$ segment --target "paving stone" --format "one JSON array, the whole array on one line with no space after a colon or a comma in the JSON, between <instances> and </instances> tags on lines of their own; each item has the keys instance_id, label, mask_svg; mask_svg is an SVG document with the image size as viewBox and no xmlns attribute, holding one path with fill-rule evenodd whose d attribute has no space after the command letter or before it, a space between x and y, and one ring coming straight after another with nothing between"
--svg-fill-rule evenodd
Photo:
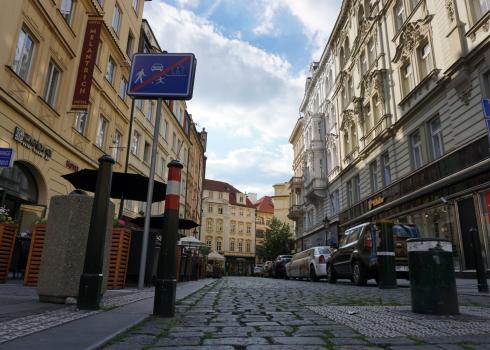
<instances>
[{"instance_id":1,"label":"paving stone","mask_svg":"<svg viewBox=\"0 0 490 350\"><path fill-rule=\"evenodd\" d=\"M260 326L277 326L280 324L276 322L266 321L260 321L258 322L246 322L245 324L248 326L253 326L251 327Z\"/></svg>"},{"instance_id":2,"label":"paving stone","mask_svg":"<svg viewBox=\"0 0 490 350\"><path fill-rule=\"evenodd\" d=\"M368 344L365 340L358 338L329 338L329 340L332 344L337 345L368 345Z\"/></svg>"},{"instance_id":3,"label":"paving stone","mask_svg":"<svg viewBox=\"0 0 490 350\"><path fill-rule=\"evenodd\" d=\"M379 345L386 345L384 346L393 345L412 345L417 343L413 340L409 338L403 337L399 337L397 338L368 338L367 341L372 344Z\"/></svg>"},{"instance_id":4,"label":"paving stone","mask_svg":"<svg viewBox=\"0 0 490 350\"><path fill-rule=\"evenodd\" d=\"M182 350L234 350L234 346L180 346L174 347L176 346L173 346L169 347L153 347L150 349L163 349Z\"/></svg>"},{"instance_id":5,"label":"paving stone","mask_svg":"<svg viewBox=\"0 0 490 350\"><path fill-rule=\"evenodd\" d=\"M233 338L228 338L205 339L203 343L205 345L229 345L242 346L253 345L268 344L268 341L264 338L257 337L253 338L252 337L248 338L242 337L244 338L239 338L235 337Z\"/></svg>"},{"instance_id":6,"label":"paving stone","mask_svg":"<svg viewBox=\"0 0 490 350\"><path fill-rule=\"evenodd\" d=\"M156 346L181 346L194 345L198 345L202 342L200 337L189 337L187 338L161 338L153 345Z\"/></svg>"},{"instance_id":7,"label":"paving stone","mask_svg":"<svg viewBox=\"0 0 490 350\"><path fill-rule=\"evenodd\" d=\"M202 337L204 336L204 332L178 332L170 331L168 335L168 337L178 338L193 337Z\"/></svg>"},{"instance_id":8,"label":"paving stone","mask_svg":"<svg viewBox=\"0 0 490 350\"><path fill-rule=\"evenodd\" d=\"M296 345L251 345L253 346L248 346L247 345L246 350L298 350L298 346ZM301 350L324 350L326 349L322 346L311 346L307 345L305 346L301 346Z\"/></svg>"},{"instance_id":9,"label":"paving stone","mask_svg":"<svg viewBox=\"0 0 490 350\"><path fill-rule=\"evenodd\" d=\"M179 327L175 327L171 328L171 331L178 332L214 332L218 329L217 327L205 326L188 327L184 327L178 326Z\"/></svg>"},{"instance_id":10,"label":"paving stone","mask_svg":"<svg viewBox=\"0 0 490 350\"><path fill-rule=\"evenodd\" d=\"M435 345L412 345L408 346L393 346L388 348L388 349L393 350L441 350L441 348Z\"/></svg>"},{"instance_id":11,"label":"paving stone","mask_svg":"<svg viewBox=\"0 0 490 350\"><path fill-rule=\"evenodd\" d=\"M281 321L280 324L288 326L296 326L309 325L313 325L313 322L308 320L289 320L287 321Z\"/></svg>"},{"instance_id":12,"label":"paving stone","mask_svg":"<svg viewBox=\"0 0 490 350\"><path fill-rule=\"evenodd\" d=\"M325 342L322 338L318 337L273 337L271 341L275 344L294 345L320 345L325 344Z\"/></svg>"}]
</instances>

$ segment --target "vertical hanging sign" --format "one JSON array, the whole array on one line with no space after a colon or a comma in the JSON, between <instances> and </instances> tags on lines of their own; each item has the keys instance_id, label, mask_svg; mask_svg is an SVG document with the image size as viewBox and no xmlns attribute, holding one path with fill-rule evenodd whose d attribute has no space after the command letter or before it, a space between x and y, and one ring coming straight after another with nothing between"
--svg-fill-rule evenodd
<instances>
[{"instance_id":1,"label":"vertical hanging sign","mask_svg":"<svg viewBox=\"0 0 490 350\"><path fill-rule=\"evenodd\" d=\"M94 66L96 61L97 53L99 45L102 22L101 20L88 20L82 49L80 59L78 73L74 91L74 95L72 105L72 109L88 109L90 93L92 83Z\"/></svg>"}]
</instances>

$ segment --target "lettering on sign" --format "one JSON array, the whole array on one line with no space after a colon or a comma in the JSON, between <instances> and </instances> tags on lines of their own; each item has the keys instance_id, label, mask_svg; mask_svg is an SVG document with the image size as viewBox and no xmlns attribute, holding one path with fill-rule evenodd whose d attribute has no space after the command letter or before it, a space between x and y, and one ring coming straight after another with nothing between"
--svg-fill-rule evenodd
<instances>
[{"instance_id":1,"label":"lettering on sign","mask_svg":"<svg viewBox=\"0 0 490 350\"><path fill-rule=\"evenodd\" d=\"M52 156L52 150L44 145L40 141L35 139L30 135L22 128L17 126L14 131L13 139L18 142L25 147L33 151L37 155L45 159L45 160L49 160Z\"/></svg>"},{"instance_id":2,"label":"lettering on sign","mask_svg":"<svg viewBox=\"0 0 490 350\"><path fill-rule=\"evenodd\" d=\"M102 21L100 20L88 20L85 35L84 41L80 58L78 73L74 92L73 103L73 108L76 109L86 108L89 104L89 99L93 76L93 72L97 56L98 46L99 46Z\"/></svg>"},{"instance_id":3,"label":"lettering on sign","mask_svg":"<svg viewBox=\"0 0 490 350\"><path fill-rule=\"evenodd\" d=\"M74 171L75 172L79 170L79 166L69 160L66 160L65 166L69 169Z\"/></svg>"},{"instance_id":4,"label":"lettering on sign","mask_svg":"<svg viewBox=\"0 0 490 350\"><path fill-rule=\"evenodd\" d=\"M373 198L368 200L368 210L370 210L375 207L379 205L384 203L384 197L380 196Z\"/></svg>"}]
</instances>

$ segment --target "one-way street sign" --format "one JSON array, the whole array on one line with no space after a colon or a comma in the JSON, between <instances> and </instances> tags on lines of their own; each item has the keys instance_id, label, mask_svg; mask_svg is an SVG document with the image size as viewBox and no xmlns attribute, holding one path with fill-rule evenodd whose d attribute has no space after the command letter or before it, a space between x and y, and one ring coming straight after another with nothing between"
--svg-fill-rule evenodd
<instances>
[{"instance_id":1,"label":"one-way street sign","mask_svg":"<svg viewBox=\"0 0 490 350\"><path fill-rule=\"evenodd\" d=\"M195 56L191 53L158 53L156 54L135 54L133 58L128 88L128 95L139 98L146 99L156 99L156 98L180 100L188 100L192 99L196 61Z\"/></svg>"}]
</instances>

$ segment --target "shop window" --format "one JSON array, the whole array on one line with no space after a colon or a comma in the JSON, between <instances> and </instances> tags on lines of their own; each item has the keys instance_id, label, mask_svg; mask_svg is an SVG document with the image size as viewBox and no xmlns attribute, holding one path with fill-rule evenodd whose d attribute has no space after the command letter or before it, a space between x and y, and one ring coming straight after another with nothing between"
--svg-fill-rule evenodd
<instances>
[{"instance_id":1,"label":"shop window","mask_svg":"<svg viewBox=\"0 0 490 350\"><path fill-rule=\"evenodd\" d=\"M105 145L106 137L108 122L103 116L100 116L99 121L96 138L96 146L97 146L102 149Z\"/></svg>"},{"instance_id":2,"label":"shop window","mask_svg":"<svg viewBox=\"0 0 490 350\"><path fill-rule=\"evenodd\" d=\"M27 81L29 76L30 69L35 46L35 42L33 37L27 29L22 28L20 32L12 65L12 69L25 81Z\"/></svg>"},{"instance_id":3,"label":"shop window","mask_svg":"<svg viewBox=\"0 0 490 350\"><path fill-rule=\"evenodd\" d=\"M443 149L443 140L441 122L439 116L432 119L429 123L429 128L431 144L432 156L433 159L436 159L442 156L444 152Z\"/></svg>"},{"instance_id":4,"label":"shop window","mask_svg":"<svg viewBox=\"0 0 490 350\"><path fill-rule=\"evenodd\" d=\"M115 69L115 63L111 56L109 57L107 65L106 76L105 76L106 78L109 82L112 85L114 81Z\"/></svg>"},{"instance_id":5,"label":"shop window","mask_svg":"<svg viewBox=\"0 0 490 350\"><path fill-rule=\"evenodd\" d=\"M60 7L60 11L62 15L65 20L69 25L71 24L73 8L73 0L62 0Z\"/></svg>"},{"instance_id":6,"label":"shop window","mask_svg":"<svg viewBox=\"0 0 490 350\"><path fill-rule=\"evenodd\" d=\"M119 95L121 98L121 99L125 100L127 91L127 87L128 81L123 77L122 76L120 83L119 91Z\"/></svg>"},{"instance_id":7,"label":"shop window","mask_svg":"<svg viewBox=\"0 0 490 350\"><path fill-rule=\"evenodd\" d=\"M112 149L112 155L113 159L117 162L119 160L120 152L121 154L122 142L122 134L118 131L116 130L114 137Z\"/></svg>"},{"instance_id":8,"label":"shop window","mask_svg":"<svg viewBox=\"0 0 490 350\"><path fill-rule=\"evenodd\" d=\"M378 183L378 165L376 160L372 161L369 166L370 182L371 186L371 190L373 193L378 191L379 188Z\"/></svg>"},{"instance_id":9,"label":"shop window","mask_svg":"<svg viewBox=\"0 0 490 350\"><path fill-rule=\"evenodd\" d=\"M381 159L382 175L383 185L386 186L390 185L392 181L391 176L390 161L388 152L384 152L386 153L382 154Z\"/></svg>"},{"instance_id":10,"label":"shop window","mask_svg":"<svg viewBox=\"0 0 490 350\"><path fill-rule=\"evenodd\" d=\"M413 168L414 170L420 168L423 164L422 146L422 142L420 130L416 131L410 135L410 139L411 155Z\"/></svg>"},{"instance_id":11,"label":"shop window","mask_svg":"<svg viewBox=\"0 0 490 350\"><path fill-rule=\"evenodd\" d=\"M134 131L132 140L131 145L131 152L132 154L137 155L138 153L139 145L141 136L140 135L137 131Z\"/></svg>"},{"instance_id":12,"label":"shop window","mask_svg":"<svg viewBox=\"0 0 490 350\"><path fill-rule=\"evenodd\" d=\"M43 98L45 102L53 108L55 107L56 98L60 77L61 73L59 68L50 60L48 68L48 73L46 79Z\"/></svg>"},{"instance_id":13,"label":"shop window","mask_svg":"<svg viewBox=\"0 0 490 350\"><path fill-rule=\"evenodd\" d=\"M88 111L86 110L80 110L75 112L75 123L74 127L79 133L83 135L85 133L88 116Z\"/></svg>"},{"instance_id":14,"label":"shop window","mask_svg":"<svg viewBox=\"0 0 490 350\"><path fill-rule=\"evenodd\" d=\"M121 18L121 11L118 5L117 4L114 6L114 10L112 20L112 27L115 33L118 34L119 34Z\"/></svg>"},{"instance_id":15,"label":"shop window","mask_svg":"<svg viewBox=\"0 0 490 350\"><path fill-rule=\"evenodd\" d=\"M145 141L144 145L143 160L148 163L150 162L151 151L151 147L150 143L149 143Z\"/></svg>"}]
</instances>

